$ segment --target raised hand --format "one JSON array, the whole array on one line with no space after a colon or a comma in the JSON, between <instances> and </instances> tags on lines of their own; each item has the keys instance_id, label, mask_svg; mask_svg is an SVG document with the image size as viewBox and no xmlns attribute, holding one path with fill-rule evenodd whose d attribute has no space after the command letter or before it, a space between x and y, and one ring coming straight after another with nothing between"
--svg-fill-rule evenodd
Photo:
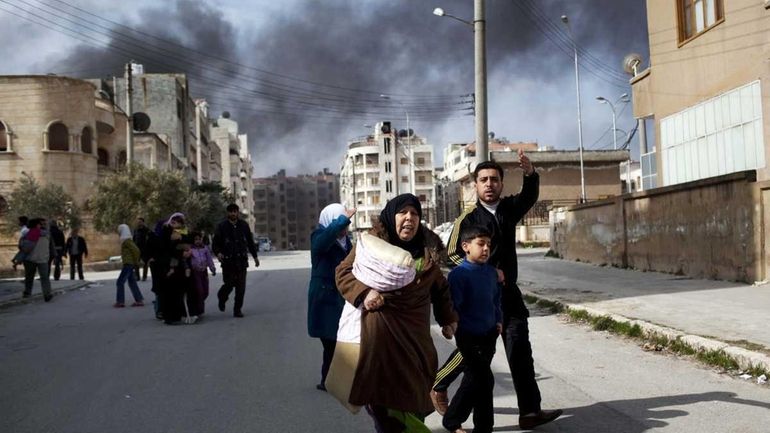
<instances>
[{"instance_id":1,"label":"raised hand","mask_svg":"<svg viewBox=\"0 0 770 433\"><path fill-rule=\"evenodd\" d=\"M524 172L527 176L531 175L534 171L534 167L530 159L524 153L522 149L518 149L518 155L520 163L520 166Z\"/></svg>"}]
</instances>

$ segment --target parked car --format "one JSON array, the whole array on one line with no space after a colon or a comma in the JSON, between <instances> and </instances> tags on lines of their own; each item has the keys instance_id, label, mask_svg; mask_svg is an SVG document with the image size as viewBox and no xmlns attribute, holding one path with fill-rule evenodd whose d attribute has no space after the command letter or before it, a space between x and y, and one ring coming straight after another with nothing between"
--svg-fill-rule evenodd
<instances>
[{"instance_id":1,"label":"parked car","mask_svg":"<svg viewBox=\"0 0 770 433\"><path fill-rule=\"evenodd\" d=\"M258 236L257 239L258 250L261 252L272 251L273 247L272 248L272 243L269 237L263 236Z\"/></svg>"}]
</instances>

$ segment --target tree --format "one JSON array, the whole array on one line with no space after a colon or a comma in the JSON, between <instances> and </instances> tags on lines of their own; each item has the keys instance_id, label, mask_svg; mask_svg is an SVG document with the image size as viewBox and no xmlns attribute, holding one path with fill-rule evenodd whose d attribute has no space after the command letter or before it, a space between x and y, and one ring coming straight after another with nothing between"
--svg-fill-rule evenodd
<instances>
[{"instance_id":1,"label":"tree","mask_svg":"<svg viewBox=\"0 0 770 433\"><path fill-rule=\"evenodd\" d=\"M25 174L18 182L10 195L4 215L6 231L10 233L18 230L18 217L23 215L32 218L41 217L60 222L60 227L64 230L81 227L81 220L80 209L69 194L59 185L53 184L41 185L33 176Z\"/></svg>"},{"instance_id":2,"label":"tree","mask_svg":"<svg viewBox=\"0 0 770 433\"><path fill-rule=\"evenodd\" d=\"M168 218L174 212L184 212L189 228L196 230L209 230L224 216L225 203L224 187L213 182L196 185L190 183L181 171L164 171L133 163L130 170L123 169L105 178L99 185L95 194L89 202L89 209L94 213L94 224L97 230L104 232L114 232L119 224L131 224L139 217L145 218L152 227L153 222Z\"/></svg>"}]
</instances>

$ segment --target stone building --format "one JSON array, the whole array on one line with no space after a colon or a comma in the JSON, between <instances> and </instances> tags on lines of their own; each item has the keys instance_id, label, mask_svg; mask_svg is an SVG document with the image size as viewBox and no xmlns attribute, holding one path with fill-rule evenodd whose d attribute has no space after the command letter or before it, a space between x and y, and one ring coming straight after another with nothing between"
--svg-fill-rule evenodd
<instances>
[{"instance_id":1,"label":"stone building","mask_svg":"<svg viewBox=\"0 0 770 433\"><path fill-rule=\"evenodd\" d=\"M243 218L249 223L250 227L254 227L255 222L254 215L253 185L252 181L253 171L252 161L248 148L248 134L240 134L238 123L231 119L229 112L224 112L220 117L209 122L210 137L215 146L220 149L220 158L219 169L221 184L234 194Z\"/></svg>"},{"instance_id":2,"label":"stone building","mask_svg":"<svg viewBox=\"0 0 770 433\"><path fill-rule=\"evenodd\" d=\"M358 210L352 225L355 230L370 228L374 218L378 217L388 200L402 193L410 192L419 198L422 206L424 220L433 226L436 222L435 209L436 205L433 170L433 149L424 138L413 134L409 137L397 131L388 121L377 123L372 134L361 139L350 142L341 166L340 183L340 196L344 203Z\"/></svg>"},{"instance_id":3,"label":"stone building","mask_svg":"<svg viewBox=\"0 0 770 433\"><path fill-rule=\"evenodd\" d=\"M254 209L256 221L255 232L257 236L268 236L275 248L284 250L293 248L306 250L310 249L310 235L317 226L320 212L326 205L340 201L340 176L325 170L315 175L305 175L287 178L285 170L280 170L277 174L267 178L254 179Z\"/></svg>"}]
</instances>

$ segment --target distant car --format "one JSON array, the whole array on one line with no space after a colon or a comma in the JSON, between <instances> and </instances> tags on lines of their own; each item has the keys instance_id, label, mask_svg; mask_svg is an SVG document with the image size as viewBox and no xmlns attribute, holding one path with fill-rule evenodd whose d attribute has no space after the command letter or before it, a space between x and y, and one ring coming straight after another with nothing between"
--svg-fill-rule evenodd
<instances>
[{"instance_id":1,"label":"distant car","mask_svg":"<svg viewBox=\"0 0 770 433\"><path fill-rule=\"evenodd\" d=\"M262 237L257 237L257 240L258 250L262 252L272 251L272 243L269 237L260 236Z\"/></svg>"}]
</instances>

